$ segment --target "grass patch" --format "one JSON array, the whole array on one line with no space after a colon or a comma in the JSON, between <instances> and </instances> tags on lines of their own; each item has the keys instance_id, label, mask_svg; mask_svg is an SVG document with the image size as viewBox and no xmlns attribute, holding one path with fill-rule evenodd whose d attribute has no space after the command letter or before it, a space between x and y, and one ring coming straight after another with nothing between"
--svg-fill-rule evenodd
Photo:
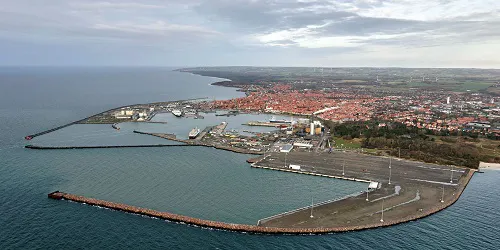
<instances>
[{"instance_id":1,"label":"grass patch","mask_svg":"<svg viewBox=\"0 0 500 250\"><path fill-rule=\"evenodd\" d=\"M335 142L335 147L340 148L356 149L361 148L361 143L360 141L355 139L353 140L346 140L342 138L338 137L334 137L333 139Z\"/></svg>"},{"instance_id":2,"label":"grass patch","mask_svg":"<svg viewBox=\"0 0 500 250\"><path fill-rule=\"evenodd\" d=\"M466 82L462 84L461 84L456 87L456 90L462 91L466 91L468 90L473 91L477 91L485 89L493 85L493 83L479 82Z\"/></svg>"}]
</instances>

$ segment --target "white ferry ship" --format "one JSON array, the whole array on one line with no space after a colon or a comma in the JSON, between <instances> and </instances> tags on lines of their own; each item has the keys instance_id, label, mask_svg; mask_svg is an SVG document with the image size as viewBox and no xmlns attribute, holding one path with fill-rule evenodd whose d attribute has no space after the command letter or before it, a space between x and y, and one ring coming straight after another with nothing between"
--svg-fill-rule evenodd
<instances>
[{"instance_id":1,"label":"white ferry ship","mask_svg":"<svg viewBox=\"0 0 500 250\"><path fill-rule=\"evenodd\" d=\"M180 117L184 114L183 113L181 110L175 109L173 111L172 109L172 114L178 117Z\"/></svg>"},{"instance_id":2,"label":"white ferry ship","mask_svg":"<svg viewBox=\"0 0 500 250\"><path fill-rule=\"evenodd\" d=\"M194 139L199 135L200 131L200 129L196 127L197 128L193 128L190 132L189 135L189 139Z\"/></svg>"}]
</instances>

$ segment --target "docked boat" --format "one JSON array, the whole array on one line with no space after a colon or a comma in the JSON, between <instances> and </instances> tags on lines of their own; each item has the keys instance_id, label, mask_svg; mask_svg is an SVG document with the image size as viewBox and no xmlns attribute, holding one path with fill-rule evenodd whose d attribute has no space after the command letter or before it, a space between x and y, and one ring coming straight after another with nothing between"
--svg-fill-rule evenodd
<instances>
[{"instance_id":1,"label":"docked boat","mask_svg":"<svg viewBox=\"0 0 500 250\"><path fill-rule=\"evenodd\" d=\"M184 116L189 117L196 117L197 113L195 112L197 111L189 110L184 112Z\"/></svg>"},{"instance_id":2,"label":"docked boat","mask_svg":"<svg viewBox=\"0 0 500 250\"><path fill-rule=\"evenodd\" d=\"M177 117L181 117L183 114L181 110L175 109L173 111L172 109L172 114L176 116Z\"/></svg>"},{"instance_id":3,"label":"docked boat","mask_svg":"<svg viewBox=\"0 0 500 250\"><path fill-rule=\"evenodd\" d=\"M200 133L201 132L199 128L195 127L197 128L193 128L190 132L189 135L189 139L195 139Z\"/></svg>"},{"instance_id":4,"label":"docked boat","mask_svg":"<svg viewBox=\"0 0 500 250\"><path fill-rule=\"evenodd\" d=\"M275 116L272 116L270 120L268 121L271 123L290 123L292 122L287 120L281 119L276 119Z\"/></svg>"}]
</instances>

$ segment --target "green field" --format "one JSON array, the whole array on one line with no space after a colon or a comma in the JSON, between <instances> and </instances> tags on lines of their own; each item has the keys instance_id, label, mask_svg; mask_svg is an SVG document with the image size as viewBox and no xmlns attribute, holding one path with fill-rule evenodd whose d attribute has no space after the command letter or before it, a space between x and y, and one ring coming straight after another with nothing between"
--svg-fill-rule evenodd
<instances>
[{"instance_id":1,"label":"green field","mask_svg":"<svg viewBox=\"0 0 500 250\"><path fill-rule=\"evenodd\" d=\"M404 85L398 85L394 87L403 88L407 87L410 88L428 88L437 87L445 89L451 91L463 92L470 91L474 92L484 90L493 85L495 83L487 82L470 81L462 82L447 82L429 83L423 82L415 82L407 83Z\"/></svg>"},{"instance_id":2,"label":"green field","mask_svg":"<svg viewBox=\"0 0 500 250\"><path fill-rule=\"evenodd\" d=\"M471 82L466 82L457 86L455 90L460 91L468 91L466 90L475 91L479 91L487 88L493 85L493 83L481 82L475 82L469 81Z\"/></svg>"},{"instance_id":3,"label":"green field","mask_svg":"<svg viewBox=\"0 0 500 250\"><path fill-rule=\"evenodd\" d=\"M353 140L345 140L342 138L338 137L334 137L333 139L335 142L335 147L341 147L351 149L356 149L361 148L361 143L357 142Z\"/></svg>"}]
</instances>

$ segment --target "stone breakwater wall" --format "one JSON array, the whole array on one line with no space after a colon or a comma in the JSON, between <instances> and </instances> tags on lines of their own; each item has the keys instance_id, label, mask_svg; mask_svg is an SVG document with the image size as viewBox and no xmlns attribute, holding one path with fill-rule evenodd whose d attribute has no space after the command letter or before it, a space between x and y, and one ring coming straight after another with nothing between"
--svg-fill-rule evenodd
<instances>
[{"instance_id":1,"label":"stone breakwater wall","mask_svg":"<svg viewBox=\"0 0 500 250\"><path fill-rule=\"evenodd\" d=\"M387 220L382 222L371 224L356 226L308 228L289 228L267 227L251 225L227 223L200 219L182 215L175 214L167 212L162 212L150 209L112 202L65 193L57 191L49 194L47 197L58 200L68 200L85 204L108 208L115 210L157 218L175 222L179 222L191 225L222 230L261 234L321 234L362 230L380 227L385 227L419 219L430 215L440 211L456 202L474 173L474 171L469 171L459 187L458 193L450 200L443 203L436 204L434 208L430 209L396 220Z\"/></svg>"},{"instance_id":2,"label":"stone breakwater wall","mask_svg":"<svg viewBox=\"0 0 500 250\"><path fill-rule=\"evenodd\" d=\"M25 148L31 149L46 150L67 149L93 149L114 148L129 148L150 147L171 147L200 146L198 145L184 144L176 145L172 145L157 144L153 145L127 145L119 146L121 145L103 146L44 146L30 145L26 145Z\"/></svg>"},{"instance_id":3,"label":"stone breakwater wall","mask_svg":"<svg viewBox=\"0 0 500 250\"><path fill-rule=\"evenodd\" d=\"M91 118L95 116L101 115L105 113L113 111L122 109L123 108L137 106L141 105L166 104L174 102L184 102L208 99L208 97L205 97L201 98L197 98L182 100L172 101L162 102L158 102L146 104L134 104L123 106L122 106L104 111L84 118L64 125L54 128L50 129L34 134L29 135L25 137L25 139L30 140L36 137L56 131L75 124L82 123Z\"/></svg>"},{"instance_id":4,"label":"stone breakwater wall","mask_svg":"<svg viewBox=\"0 0 500 250\"><path fill-rule=\"evenodd\" d=\"M50 129L34 134L26 136L25 138L28 139L30 139L46 134L65 128L72 125L82 123L91 118L92 117L104 114L105 113L120 109L128 106L122 106L120 107L104 111L97 114L92 115L76 121L60 126ZM117 129L114 127L113 127L113 128Z\"/></svg>"}]
</instances>

